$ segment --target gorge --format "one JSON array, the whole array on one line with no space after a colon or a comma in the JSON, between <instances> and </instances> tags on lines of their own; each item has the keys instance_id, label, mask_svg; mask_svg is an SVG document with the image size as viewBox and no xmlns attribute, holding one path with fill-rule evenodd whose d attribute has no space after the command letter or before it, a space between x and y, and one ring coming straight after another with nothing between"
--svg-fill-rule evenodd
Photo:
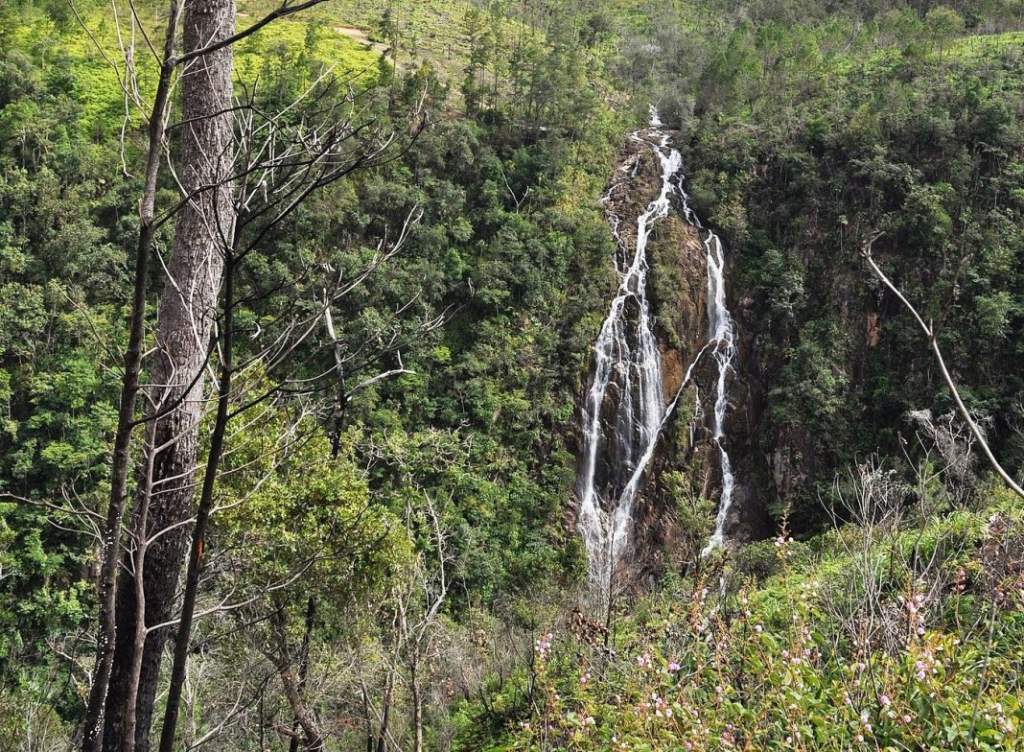
<instances>
[{"instance_id":1,"label":"gorge","mask_svg":"<svg viewBox=\"0 0 1024 752\"><path fill-rule=\"evenodd\" d=\"M1024 749L1024 505L1024 17L1022 0L809 3L805 0L308 0L12 0L0 4L0 752L239 752L662 752Z\"/></svg>"}]
</instances>

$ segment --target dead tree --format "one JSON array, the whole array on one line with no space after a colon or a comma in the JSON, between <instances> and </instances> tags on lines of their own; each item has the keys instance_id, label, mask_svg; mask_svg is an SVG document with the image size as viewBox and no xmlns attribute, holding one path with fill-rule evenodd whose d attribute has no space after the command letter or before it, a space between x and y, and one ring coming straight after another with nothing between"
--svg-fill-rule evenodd
<instances>
[{"instance_id":1,"label":"dead tree","mask_svg":"<svg viewBox=\"0 0 1024 752\"><path fill-rule=\"evenodd\" d=\"M202 195L210 185L205 174L215 170L230 142L230 127L225 127L226 107L231 97L231 45L278 19L318 4L324 0L306 0L296 3L284 0L281 5L241 32L235 33L235 10L232 0L185 0L184 52L177 54L182 1L170 0L162 51L157 51L131 4L131 41L126 47L120 35L120 20L115 15L124 66L123 76L118 64L110 59L91 33L85 28L100 53L114 69L125 96L126 109L133 103L148 121L143 188L139 203L140 223L134 261L134 277L118 414L112 453L111 486L101 546L101 561L98 581L99 609L96 660L81 735L83 752L95 752L103 743L106 710L117 645L117 601L128 592L118 587L122 520L127 497L131 439L137 425L164 417L153 412L142 420L135 418L144 358L142 346L145 335L147 281L155 234L161 223L156 214L156 198L166 140L168 114L177 73L188 72L184 84L184 106L190 134L185 140L185 180L197 189L186 195L190 205L177 219L183 236L172 257L171 269L180 271L182 254L195 258L197 252L185 253L189 234L193 242L215 231L211 223L195 220L204 204L220 205L219 212L226 212L230 204L222 200L230 188L214 181L212 197ZM136 27L159 65L159 75L151 107L143 105L136 80L134 43ZM203 308L203 298L192 300L195 291L212 287L218 275L216 259L208 253L204 256L210 263L203 286L178 288L179 306L191 314ZM201 371L193 384L178 387L186 397L199 386ZM168 300L160 309L173 317L174 301ZM182 373L171 374L163 386L166 390ZM177 344L174 337L165 337L164 348ZM164 369L173 364L165 349ZM185 399L167 403L181 407ZM72 4L72 9L84 27L84 22ZM204 343L197 330L193 339ZM190 322L202 322L190 315Z\"/></svg>"},{"instance_id":2,"label":"dead tree","mask_svg":"<svg viewBox=\"0 0 1024 752\"><path fill-rule=\"evenodd\" d=\"M233 35L235 27L234 0L193 0L185 5L183 36L184 55L190 59L182 75L182 113L187 126L183 128L180 179L187 202L178 213L165 286L159 304L155 356L151 372L152 391L146 417L150 424L151 477L140 479L134 525L141 541L147 566L130 581L123 580L118 590L114 663L105 712L104 749L114 752L148 749L148 739L166 630L145 633L145 621L166 622L174 604L185 536L181 527L150 541L151 531L161 531L186 517L191 504L209 339L224 265L224 239L233 236L232 185L226 180L233 162L233 95L231 46L217 44Z\"/></svg>"},{"instance_id":3,"label":"dead tree","mask_svg":"<svg viewBox=\"0 0 1024 752\"><path fill-rule=\"evenodd\" d=\"M258 247L269 229L284 220L312 192L363 168L374 166L396 140L394 134L371 131L367 140L362 137L368 123L359 124L352 118L328 108L319 125L302 124L296 129L281 128L274 117L266 120L251 102L249 108L240 108L239 149L245 156L240 160L236 204L237 219L231 247L226 251L226 266L218 344L217 409L199 502L196 512L181 611L177 625L173 665L160 742L161 752L172 752L200 576L206 531L214 501L214 491L228 422L259 402L249 399L248 406L232 407L231 383L234 372L235 309L238 304L237 278L249 254ZM269 348L261 350L248 360L248 366L259 361L272 373L310 334L320 314L330 323L330 306L401 250L421 213L414 208L393 244L378 243L378 252L355 278L333 286L320 307L303 320L292 320L282 329L289 336L277 336ZM295 691L301 694L304 670L302 666ZM385 371L374 379L394 375L395 371ZM285 376L284 386L292 380Z\"/></svg>"},{"instance_id":4,"label":"dead tree","mask_svg":"<svg viewBox=\"0 0 1024 752\"><path fill-rule=\"evenodd\" d=\"M181 617L174 619L178 579L190 518L206 374L213 345L210 338L226 263L230 278L246 252L233 245L241 239L236 221L240 213L267 221L246 239L250 249L259 245L271 227L295 210L312 191L372 161L368 153L338 160L337 144L353 137L353 132L335 128L321 149L323 132L303 133L298 140L311 159L295 159L295 152L274 152L270 169L289 168L270 190L273 199L256 212L235 202L240 183L252 188L251 176L263 170L262 192L267 197L267 160L236 169L231 45L278 18L311 7L322 0L284 4L241 32L236 33L234 0L184 0L183 52L177 53L179 2L172 0L156 97L149 119L148 147L129 338L113 458L112 489L103 533L96 665L81 739L84 751L147 749L162 649L172 626L178 625L180 654L187 650L206 520L209 515L231 392L230 312L234 307L234 291L226 292L221 331L215 440L197 516L192 559ZM176 229L160 302L150 386L144 416L136 419L145 332L147 270L156 228L173 217ZM178 73L182 84L183 119L180 125L180 171L175 175L183 199L160 220L155 211L156 188L166 142L169 101ZM122 555L122 520L127 496L129 453L133 428L146 425L143 459L137 474L130 549ZM323 310L298 331L298 340L284 336L260 354L269 369L281 367L313 329ZM184 657L176 656L168 708L172 718L166 747L172 745ZM359 383L350 393L405 369L400 366ZM142 106L137 86L124 80L126 100ZM364 271L367 276L396 250L393 243ZM409 215L398 246L418 219ZM291 377L284 376L275 390L286 389ZM350 290L366 276L344 281ZM134 51L123 50L127 69ZM412 140L426 124L421 120ZM133 11L132 22L142 28Z\"/></svg>"},{"instance_id":5,"label":"dead tree","mask_svg":"<svg viewBox=\"0 0 1024 752\"><path fill-rule=\"evenodd\" d=\"M411 750L421 752L424 748L424 717L427 674L435 657L435 645L443 608L451 585L449 573L451 557L439 514L429 496L423 495L424 504L419 513L409 505L406 510L406 523L411 535L413 526L418 523L426 525L431 552L420 553L402 580L392 590L390 602L385 608L390 616L383 627L390 642L390 656L385 658L386 674L379 709L370 700L370 691L364 680L361 686L368 730L366 748L372 752L386 752L390 749L403 749L391 727L391 717L396 705L396 698L400 683L408 689L409 719L412 736ZM373 723L372 714L376 715L376 729Z\"/></svg>"},{"instance_id":6,"label":"dead tree","mask_svg":"<svg viewBox=\"0 0 1024 752\"><path fill-rule=\"evenodd\" d=\"M969 427L988 462L1009 488L1024 499L1024 490L997 460L988 444L984 433L961 398L959 391L949 371L939 345L933 324L925 322L916 309L897 287L889 279L877 264L872 255L873 244L882 234L878 233L865 242L862 249L863 255L873 272L880 280L899 300L912 315L928 341L938 367L950 391L959 412Z\"/></svg>"},{"instance_id":7,"label":"dead tree","mask_svg":"<svg viewBox=\"0 0 1024 752\"><path fill-rule=\"evenodd\" d=\"M146 288L156 222L156 197L174 68L175 47L180 6L177 0L171 0L157 89L149 115L143 191L140 203L140 226L135 252L133 292L129 325L128 345L123 358L123 370L117 426L114 434L110 492L101 548L101 563L98 583L99 603L99 622L96 663L83 726L83 752L95 752L102 741L103 713L114 658L115 612L122 521L127 491L131 436L135 425L135 405L139 390L146 309Z\"/></svg>"},{"instance_id":8,"label":"dead tree","mask_svg":"<svg viewBox=\"0 0 1024 752\"><path fill-rule=\"evenodd\" d=\"M305 739L305 748L311 752L321 752L324 748L324 737L316 717L307 707L302 695L302 687L303 681L301 675L296 669L297 663L292 655L289 647L283 606L277 606L271 618L272 629L277 650L274 657L284 691L296 720L296 725L302 728ZM292 736L292 743L297 746L298 734Z\"/></svg>"},{"instance_id":9,"label":"dead tree","mask_svg":"<svg viewBox=\"0 0 1024 752\"><path fill-rule=\"evenodd\" d=\"M429 661L431 645L435 637L441 610L445 602L450 584L447 572L449 560L445 534L441 526L438 514L429 496L425 496L425 509L430 527L430 534L436 557L436 569L422 561L417 564L415 582L419 591L413 595L420 601L420 607L414 611L409 610L411 598L398 598L399 626L405 647L404 654L406 662L411 700L415 752L422 752L424 747L423 711L424 707L423 664Z\"/></svg>"}]
</instances>

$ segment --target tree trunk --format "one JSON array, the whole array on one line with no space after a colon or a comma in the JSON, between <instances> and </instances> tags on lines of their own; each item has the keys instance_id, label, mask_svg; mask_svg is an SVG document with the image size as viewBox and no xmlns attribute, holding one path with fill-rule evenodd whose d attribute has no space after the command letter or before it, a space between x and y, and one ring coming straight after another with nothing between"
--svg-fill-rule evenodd
<instances>
[{"instance_id":1,"label":"tree trunk","mask_svg":"<svg viewBox=\"0 0 1024 752\"><path fill-rule=\"evenodd\" d=\"M324 752L324 739L314 715L304 703L301 692L300 679L294 668L287 640L287 632L283 607L279 604L271 618L271 622L277 646L276 662L284 691L295 718L302 730L305 737L304 747L311 752Z\"/></svg>"},{"instance_id":2,"label":"tree trunk","mask_svg":"<svg viewBox=\"0 0 1024 752\"><path fill-rule=\"evenodd\" d=\"M146 636L145 620L146 606L146 595L144 591L146 559L149 546L145 534L152 497L153 463L157 456L150 441L155 424L151 423L147 432L147 457L149 461L144 472L144 478L140 483L136 505L133 535L136 540L135 550L132 554L133 565L131 570L135 598L134 603L131 663L126 687L117 689L126 693L122 704L123 716L120 737L120 747L123 752L133 752L137 722L137 701Z\"/></svg>"},{"instance_id":3,"label":"tree trunk","mask_svg":"<svg viewBox=\"0 0 1024 752\"><path fill-rule=\"evenodd\" d=\"M213 495L228 422L233 371L234 313L235 300L234 291L235 266L230 255L225 265L224 306L222 323L217 412L204 474L203 485L194 526L180 617L176 633L171 677L168 690L159 747L160 752L172 752L185 677L189 645L201 570L206 531L213 506Z\"/></svg>"},{"instance_id":4,"label":"tree trunk","mask_svg":"<svg viewBox=\"0 0 1024 752\"><path fill-rule=\"evenodd\" d=\"M368 691L366 685L361 680L361 694L363 706L364 719L366 727L366 752L374 752L375 735L374 731Z\"/></svg>"},{"instance_id":5,"label":"tree trunk","mask_svg":"<svg viewBox=\"0 0 1024 752\"><path fill-rule=\"evenodd\" d=\"M317 604L315 597L309 596L307 603L307 609L305 619L305 626L300 656L299 671L299 689L300 697L305 688L307 674L312 633L315 623ZM298 737L296 733L292 738L289 745L289 752L298 752ZM292 726L293 732L297 732L299 724L297 717Z\"/></svg>"},{"instance_id":6,"label":"tree trunk","mask_svg":"<svg viewBox=\"0 0 1024 752\"><path fill-rule=\"evenodd\" d=\"M154 422L152 446L161 448L153 466L153 484L147 529L150 542L143 579L146 624L150 626L172 619L187 529L184 525L153 539L154 534L189 517L198 447L198 431L211 327L223 269L223 251L233 232L232 190L228 182L232 160L232 53L229 45L194 59L184 68L182 78L183 116L180 180L188 197L177 218L167 278L160 300L154 365L151 372L152 400L146 416ZM119 584L114 664L105 713L104 751L122 750L129 688L132 684L136 602L133 581L126 575ZM183 47L186 54L232 34L235 27L235 0L186 0ZM139 670L134 741L137 752L146 752L162 652L169 631L165 628L147 633Z\"/></svg>"},{"instance_id":7,"label":"tree trunk","mask_svg":"<svg viewBox=\"0 0 1024 752\"><path fill-rule=\"evenodd\" d=\"M82 752L94 752L102 745L103 712L113 665L116 628L116 600L122 519L126 500L130 442L135 422L135 408L142 362L142 343L144 337L149 258L155 229L155 202L174 66L176 29L180 8L178 0L172 0L169 11L163 59L148 128L145 177L140 206L140 227L136 249L133 296L129 324L129 341L124 356L122 384L112 458L111 485L103 540L100 572L98 581L99 609L96 663L83 726Z\"/></svg>"},{"instance_id":8,"label":"tree trunk","mask_svg":"<svg viewBox=\"0 0 1024 752\"><path fill-rule=\"evenodd\" d=\"M414 752L423 752L423 704L422 695L419 683L417 658L413 658L410 664L410 686L412 698L412 702L414 735ZM418 644L414 649L418 650Z\"/></svg>"},{"instance_id":9,"label":"tree trunk","mask_svg":"<svg viewBox=\"0 0 1024 752\"><path fill-rule=\"evenodd\" d=\"M389 669L382 705L382 715L377 743L376 752L386 752L386 748L390 713L395 682L395 673L393 669Z\"/></svg>"}]
</instances>

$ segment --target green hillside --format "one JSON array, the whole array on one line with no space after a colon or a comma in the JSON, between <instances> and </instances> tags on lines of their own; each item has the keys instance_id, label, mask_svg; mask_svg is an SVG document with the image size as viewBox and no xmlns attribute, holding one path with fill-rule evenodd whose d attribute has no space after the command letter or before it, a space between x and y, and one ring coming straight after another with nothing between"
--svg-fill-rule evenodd
<instances>
[{"instance_id":1,"label":"green hillside","mask_svg":"<svg viewBox=\"0 0 1024 752\"><path fill-rule=\"evenodd\" d=\"M1019 565L1000 557L1003 541L1021 536L1020 505L1005 495L986 509L956 513L921 527L921 518L850 526L801 543L785 537L755 545L724 566L732 584L727 595L719 592L720 566L693 580L673 580L613 618L609 642L578 618L552 623L551 632L539 638L536 662L513 685L497 691L488 708L522 709L516 699L533 686L534 710L521 716L502 740L484 747L477 739L480 716L465 726L469 748L513 750L547 748L583 750L662 749L1019 749L1024 712L1018 670L1022 622Z\"/></svg>"},{"instance_id":2,"label":"green hillside","mask_svg":"<svg viewBox=\"0 0 1024 752\"><path fill-rule=\"evenodd\" d=\"M1024 479L1024 5L1018 0L976 2L755 0L330 0L301 7L262 0L184 0L162 89L160 59L173 3L16 0L0 5L0 752L161 750L297 752L808 750L1023 750L1024 501L996 471ZM245 37L210 52L188 34L220 39L213 17L229 19ZM149 129L158 92L168 92L165 131ZM721 299L714 295L715 237L721 241ZM884 285L864 258L870 252L900 293Z\"/></svg>"}]
</instances>

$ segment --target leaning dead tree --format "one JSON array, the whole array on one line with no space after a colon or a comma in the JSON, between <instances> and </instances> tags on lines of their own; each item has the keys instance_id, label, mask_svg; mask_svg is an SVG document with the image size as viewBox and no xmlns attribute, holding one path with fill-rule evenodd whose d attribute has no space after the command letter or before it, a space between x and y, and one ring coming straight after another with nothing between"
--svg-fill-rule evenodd
<instances>
[{"instance_id":1,"label":"leaning dead tree","mask_svg":"<svg viewBox=\"0 0 1024 752\"><path fill-rule=\"evenodd\" d=\"M912 315L928 341L936 362L960 414L970 429L987 460L992 467L1012 491L1024 499L1024 490L1002 466L994 455L981 428L966 406L949 371L939 345L933 323L925 321L913 305L893 282L885 274L875 261L872 252L873 245L882 233L877 233L867 240L862 247L863 256L874 273L879 279L897 298Z\"/></svg>"}]
</instances>

